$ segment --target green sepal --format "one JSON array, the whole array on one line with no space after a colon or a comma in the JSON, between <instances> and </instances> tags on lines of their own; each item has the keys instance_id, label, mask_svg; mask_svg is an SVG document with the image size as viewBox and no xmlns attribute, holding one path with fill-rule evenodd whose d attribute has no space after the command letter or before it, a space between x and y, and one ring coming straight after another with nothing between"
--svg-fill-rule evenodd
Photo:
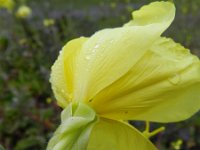
<instances>
[{"instance_id":1,"label":"green sepal","mask_svg":"<svg viewBox=\"0 0 200 150\"><path fill-rule=\"evenodd\" d=\"M73 104L69 104L68 107L63 110L61 114L61 124L56 131L53 136L50 140L47 147L47 150L85 150L87 147L88 142L91 131L96 122L97 121L96 114L93 109L86 105L82 103L75 103Z\"/></svg>"}]
</instances>

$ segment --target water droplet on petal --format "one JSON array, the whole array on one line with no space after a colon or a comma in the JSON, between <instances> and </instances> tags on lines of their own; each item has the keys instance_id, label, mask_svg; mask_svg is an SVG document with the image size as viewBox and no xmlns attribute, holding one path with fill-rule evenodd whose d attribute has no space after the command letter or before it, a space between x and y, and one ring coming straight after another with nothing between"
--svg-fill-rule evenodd
<instances>
[{"instance_id":1,"label":"water droplet on petal","mask_svg":"<svg viewBox=\"0 0 200 150\"><path fill-rule=\"evenodd\" d=\"M92 50L93 55L95 52L96 54L96 52L99 47L99 45L97 43Z\"/></svg>"},{"instance_id":2,"label":"water droplet on petal","mask_svg":"<svg viewBox=\"0 0 200 150\"><path fill-rule=\"evenodd\" d=\"M178 85L179 84L181 80L181 76L180 75L176 73L176 74L173 75L169 78L168 79L169 82L174 85Z\"/></svg>"},{"instance_id":3,"label":"water droplet on petal","mask_svg":"<svg viewBox=\"0 0 200 150\"><path fill-rule=\"evenodd\" d=\"M91 58L89 55L85 57L87 60L90 60Z\"/></svg>"},{"instance_id":4,"label":"water droplet on petal","mask_svg":"<svg viewBox=\"0 0 200 150\"><path fill-rule=\"evenodd\" d=\"M95 47L95 49L99 47L98 43L97 45L95 45L94 49Z\"/></svg>"}]
</instances>

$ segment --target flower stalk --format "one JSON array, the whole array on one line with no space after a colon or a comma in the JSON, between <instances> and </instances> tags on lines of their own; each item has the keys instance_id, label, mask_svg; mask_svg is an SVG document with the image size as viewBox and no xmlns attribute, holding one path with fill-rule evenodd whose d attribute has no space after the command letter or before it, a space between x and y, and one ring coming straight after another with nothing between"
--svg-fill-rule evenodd
<instances>
[{"instance_id":1,"label":"flower stalk","mask_svg":"<svg viewBox=\"0 0 200 150\"><path fill-rule=\"evenodd\" d=\"M163 126L156 129L152 131L150 131L150 122L148 121L146 121L146 127L144 131L143 130L143 135L147 138L152 138L150 137L154 136L159 133L165 130L165 126L164 128Z\"/></svg>"}]
</instances>

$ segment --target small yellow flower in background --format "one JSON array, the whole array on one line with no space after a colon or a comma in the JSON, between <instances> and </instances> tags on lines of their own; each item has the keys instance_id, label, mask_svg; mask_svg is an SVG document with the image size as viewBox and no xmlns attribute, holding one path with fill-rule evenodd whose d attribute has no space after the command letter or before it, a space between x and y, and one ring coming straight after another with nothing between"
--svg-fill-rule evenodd
<instances>
[{"instance_id":1,"label":"small yellow flower in background","mask_svg":"<svg viewBox=\"0 0 200 150\"><path fill-rule=\"evenodd\" d=\"M19 43L20 45L24 45L28 44L28 40L25 38L21 38L23 39L19 39Z\"/></svg>"},{"instance_id":2,"label":"small yellow flower in background","mask_svg":"<svg viewBox=\"0 0 200 150\"><path fill-rule=\"evenodd\" d=\"M111 2L110 5L111 9L112 7L113 9L117 7L117 6L116 2Z\"/></svg>"},{"instance_id":3,"label":"small yellow flower in background","mask_svg":"<svg viewBox=\"0 0 200 150\"><path fill-rule=\"evenodd\" d=\"M14 6L14 1L12 0L0 0L0 7L8 9L9 11L13 11L12 10Z\"/></svg>"},{"instance_id":4,"label":"small yellow flower in background","mask_svg":"<svg viewBox=\"0 0 200 150\"><path fill-rule=\"evenodd\" d=\"M199 94L200 88L200 62L198 58L190 53L189 50L169 38L160 36L169 26L173 20L175 15L175 8L173 3L161 1L149 4L132 13L133 19L121 27L101 30L97 32L90 37L82 37L69 41L63 48L58 58L52 67L51 80L52 88L59 105L64 109L61 115L61 124L48 144L47 150L148 150L156 150L155 146L147 138L165 129L161 128L149 134L149 122L174 122L183 120L188 118L198 111L200 107L200 98ZM125 121L121 120L141 120L147 122L147 128L144 133L140 132Z\"/></svg>"},{"instance_id":5,"label":"small yellow flower in background","mask_svg":"<svg viewBox=\"0 0 200 150\"><path fill-rule=\"evenodd\" d=\"M51 26L55 24L55 20L53 19L45 19L43 20L43 24L46 28L47 27Z\"/></svg>"},{"instance_id":6,"label":"small yellow flower in background","mask_svg":"<svg viewBox=\"0 0 200 150\"><path fill-rule=\"evenodd\" d=\"M184 142L180 139L177 140L171 143L172 146L174 150L180 150L183 143Z\"/></svg>"},{"instance_id":7,"label":"small yellow flower in background","mask_svg":"<svg viewBox=\"0 0 200 150\"><path fill-rule=\"evenodd\" d=\"M46 101L49 105L52 101L52 100L49 96L46 100Z\"/></svg>"},{"instance_id":8,"label":"small yellow flower in background","mask_svg":"<svg viewBox=\"0 0 200 150\"><path fill-rule=\"evenodd\" d=\"M16 14L17 17L23 19L27 18L31 16L32 12L31 8L25 5L21 6L20 6L17 11Z\"/></svg>"}]
</instances>

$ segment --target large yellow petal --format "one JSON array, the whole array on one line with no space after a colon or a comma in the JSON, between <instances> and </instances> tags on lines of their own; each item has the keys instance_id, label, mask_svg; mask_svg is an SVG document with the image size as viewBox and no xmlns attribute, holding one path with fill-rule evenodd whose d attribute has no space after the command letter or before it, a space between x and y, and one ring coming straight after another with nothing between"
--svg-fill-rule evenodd
<instances>
[{"instance_id":1,"label":"large yellow petal","mask_svg":"<svg viewBox=\"0 0 200 150\"><path fill-rule=\"evenodd\" d=\"M76 56L79 51L80 51L83 44L87 39L88 38L80 37L82 38L75 39L70 41L64 46L60 52L60 53L51 70L52 70L50 80L54 94L57 100L59 105L63 107L66 107L69 101L70 102L72 99L73 86L74 78L74 69L76 61Z\"/></svg>"},{"instance_id":2,"label":"large yellow petal","mask_svg":"<svg viewBox=\"0 0 200 150\"><path fill-rule=\"evenodd\" d=\"M146 120L160 122L171 122L183 120L191 116L200 109L200 62L198 58L190 53L189 50L176 43L170 39L164 38L159 38L150 49L132 68L127 74L111 85L99 93L90 103L97 113L104 117L115 119L123 119Z\"/></svg>"},{"instance_id":3,"label":"large yellow petal","mask_svg":"<svg viewBox=\"0 0 200 150\"><path fill-rule=\"evenodd\" d=\"M147 139L136 129L125 123L117 121L106 119L100 118L99 122L97 122L93 128L91 133L90 138L88 145L87 150L156 150L156 149L151 142Z\"/></svg>"},{"instance_id":4,"label":"large yellow petal","mask_svg":"<svg viewBox=\"0 0 200 150\"><path fill-rule=\"evenodd\" d=\"M139 59L143 56L146 51L152 44L171 23L174 18L175 13L175 9L173 4L169 2L156 2L144 7L132 15L137 18L123 27L111 29L102 30L96 33L85 42L81 50L77 56L77 60L76 65L74 83L74 101L83 101L88 102L100 91L118 79L123 75L128 72L133 65L137 63Z\"/></svg>"}]
</instances>

